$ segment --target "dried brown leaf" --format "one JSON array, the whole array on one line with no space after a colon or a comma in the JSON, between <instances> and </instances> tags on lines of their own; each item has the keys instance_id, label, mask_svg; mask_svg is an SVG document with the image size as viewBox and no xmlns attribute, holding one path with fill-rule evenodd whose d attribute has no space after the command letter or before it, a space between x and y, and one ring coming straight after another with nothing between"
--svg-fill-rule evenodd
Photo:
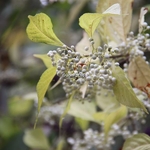
<instances>
[{"instance_id":1,"label":"dried brown leaf","mask_svg":"<svg viewBox=\"0 0 150 150\"><path fill-rule=\"evenodd\" d=\"M113 40L118 43L122 42L123 41L125 42L126 37L130 29L132 16L132 6L133 0L125 0L127 1L119 0L108 0L106 4L106 1L104 0L99 0L99 2L97 6L97 12L99 13L103 13L107 8L116 3L119 3L121 8L121 15L115 16L106 17L100 24L98 29L103 38L107 38L107 37L111 40Z\"/></svg>"},{"instance_id":2,"label":"dried brown leaf","mask_svg":"<svg viewBox=\"0 0 150 150\"><path fill-rule=\"evenodd\" d=\"M150 68L148 64L146 62L142 57L138 56L139 57L135 57L130 63L128 69L128 77L132 83L136 88L140 89L148 94L149 97L150 95Z\"/></svg>"}]
</instances>

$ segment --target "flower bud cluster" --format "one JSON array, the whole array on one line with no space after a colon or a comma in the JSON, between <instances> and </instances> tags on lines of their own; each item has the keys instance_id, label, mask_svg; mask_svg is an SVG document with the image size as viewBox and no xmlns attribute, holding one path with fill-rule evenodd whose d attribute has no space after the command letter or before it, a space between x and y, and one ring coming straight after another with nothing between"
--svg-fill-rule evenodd
<instances>
[{"instance_id":1,"label":"flower bud cluster","mask_svg":"<svg viewBox=\"0 0 150 150\"><path fill-rule=\"evenodd\" d=\"M67 48L65 45L61 48L59 48L55 51L49 51L48 56L50 56L52 61L53 66L57 66L57 74L62 82L63 88L66 92L66 96L68 97L73 93L71 92L76 91L76 95L80 96L81 97L80 89L82 86L86 86L86 92L85 97L90 99L96 92L100 90L100 88L109 89L111 90L116 80L112 75L112 71L111 70L112 64L111 59L107 59L111 56L108 52L106 52L107 47L105 44L104 48L100 47L99 47L94 51L96 52L91 53L88 55L81 55L79 52L75 51L74 45L70 47L72 48ZM55 57L56 54L58 54L62 57L56 62ZM116 66L119 63L115 63ZM84 49L87 50L87 48Z\"/></svg>"}]
</instances>

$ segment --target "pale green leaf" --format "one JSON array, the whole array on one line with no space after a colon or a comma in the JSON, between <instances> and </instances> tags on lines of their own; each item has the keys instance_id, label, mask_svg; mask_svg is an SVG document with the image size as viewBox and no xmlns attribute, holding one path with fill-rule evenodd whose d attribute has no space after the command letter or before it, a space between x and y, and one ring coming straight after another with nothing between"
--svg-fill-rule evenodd
<instances>
[{"instance_id":1,"label":"pale green leaf","mask_svg":"<svg viewBox=\"0 0 150 150\"><path fill-rule=\"evenodd\" d=\"M93 114L93 116L95 119L96 120L98 121L96 122L100 122L105 121L105 120L108 115L108 113L104 112L97 112Z\"/></svg>"},{"instance_id":2,"label":"pale green leaf","mask_svg":"<svg viewBox=\"0 0 150 150\"><path fill-rule=\"evenodd\" d=\"M111 40L115 41L118 45L119 44L124 41L125 42L126 42L126 38L131 26L132 12L132 6L133 0L124 0L126 1L120 0L107 0L107 2L104 0L99 0L97 7L97 11L98 13L102 13L108 8L114 4L119 2L121 10L121 14L119 15L111 16L107 16L109 17L104 18L98 27L99 28L97 28L99 32L103 39L108 41L108 39Z\"/></svg>"},{"instance_id":3,"label":"pale green leaf","mask_svg":"<svg viewBox=\"0 0 150 150\"><path fill-rule=\"evenodd\" d=\"M78 100L74 100L71 104L71 106L68 112L68 114L73 115L71 116L77 117L82 119L91 121L95 121L94 117L93 116L94 113L96 113L96 106L94 102L83 101L85 102L83 104L82 102Z\"/></svg>"},{"instance_id":4,"label":"pale green leaf","mask_svg":"<svg viewBox=\"0 0 150 150\"><path fill-rule=\"evenodd\" d=\"M96 97L96 102L99 107L105 112L111 112L118 108L119 106L120 108L120 103L116 100L116 96L114 95L113 91L112 91L105 89L101 88L100 93L101 94L97 94Z\"/></svg>"},{"instance_id":5,"label":"pale green leaf","mask_svg":"<svg viewBox=\"0 0 150 150\"><path fill-rule=\"evenodd\" d=\"M108 115L104 121L104 127L105 135L107 135L111 127L114 123L116 123L127 115L127 108L126 107L122 105L121 107L117 109L113 112Z\"/></svg>"},{"instance_id":6,"label":"pale green leaf","mask_svg":"<svg viewBox=\"0 0 150 150\"><path fill-rule=\"evenodd\" d=\"M118 109L117 107L113 112L110 113L106 112L101 111L103 112L98 112L94 114L93 115L93 116L97 122L102 123L100 122L104 122L104 127L105 135L107 136L108 133L111 127L114 123L116 123L127 115L127 109L126 107L122 105L122 107L121 105Z\"/></svg>"},{"instance_id":7,"label":"pale green leaf","mask_svg":"<svg viewBox=\"0 0 150 150\"><path fill-rule=\"evenodd\" d=\"M102 14L98 13L86 13L82 15L79 19L79 24L87 33L90 37L92 37L98 25L103 18L107 16L112 15L120 14L120 8L119 4L115 4L113 5L109 8Z\"/></svg>"},{"instance_id":8,"label":"pale green leaf","mask_svg":"<svg viewBox=\"0 0 150 150\"><path fill-rule=\"evenodd\" d=\"M47 15L43 13L40 13L34 16L28 16L28 17L30 21L30 22L27 27L27 32L29 39L35 42L39 42L48 44L58 46L63 46L63 44L57 37L53 31L53 26L51 22L51 20Z\"/></svg>"},{"instance_id":9,"label":"pale green leaf","mask_svg":"<svg viewBox=\"0 0 150 150\"><path fill-rule=\"evenodd\" d=\"M34 57L41 59L47 68L53 67L52 66L52 62L50 58L50 57L45 54L34 54Z\"/></svg>"},{"instance_id":10,"label":"pale green leaf","mask_svg":"<svg viewBox=\"0 0 150 150\"><path fill-rule=\"evenodd\" d=\"M62 122L64 118L70 109L72 101L72 99L74 95L74 92L70 97L64 110L63 114L61 115L59 123L59 127L63 126L62 125Z\"/></svg>"},{"instance_id":11,"label":"pale green leaf","mask_svg":"<svg viewBox=\"0 0 150 150\"><path fill-rule=\"evenodd\" d=\"M86 13L82 15L79 19L79 24L87 33L91 38L93 34L97 27L104 15L97 13Z\"/></svg>"},{"instance_id":12,"label":"pale green leaf","mask_svg":"<svg viewBox=\"0 0 150 150\"><path fill-rule=\"evenodd\" d=\"M50 145L49 145L47 137L45 136L43 132L40 128L35 128L37 129L32 129L25 131L25 134L23 138L24 143L28 146L33 149L37 149L48 150L50 147Z\"/></svg>"},{"instance_id":13,"label":"pale green leaf","mask_svg":"<svg viewBox=\"0 0 150 150\"><path fill-rule=\"evenodd\" d=\"M115 95L118 102L128 107L137 108L142 108L146 113L147 111L146 109L142 102L138 99L133 90L130 83L126 77L125 78L125 74L123 70L119 67L114 66L112 72L112 74L117 80L114 86L113 85L113 90Z\"/></svg>"},{"instance_id":14,"label":"pale green leaf","mask_svg":"<svg viewBox=\"0 0 150 150\"><path fill-rule=\"evenodd\" d=\"M129 149L134 150L149 150L150 148L150 137L148 135L141 133L136 135L135 135L131 137L126 140L123 146L123 150L131 150Z\"/></svg>"},{"instance_id":15,"label":"pale green leaf","mask_svg":"<svg viewBox=\"0 0 150 150\"><path fill-rule=\"evenodd\" d=\"M54 67L50 67L52 68L48 68L41 76L39 81L38 82L36 89L37 89L38 101L38 111L39 113L42 103L43 99L48 88L50 83L55 75L56 73L56 68Z\"/></svg>"},{"instance_id":16,"label":"pale green leaf","mask_svg":"<svg viewBox=\"0 0 150 150\"><path fill-rule=\"evenodd\" d=\"M89 121L76 117L75 120L79 126L80 126L83 131L87 129L89 124Z\"/></svg>"},{"instance_id":17,"label":"pale green leaf","mask_svg":"<svg viewBox=\"0 0 150 150\"><path fill-rule=\"evenodd\" d=\"M52 63L51 59L48 55L44 54L34 54L34 57L41 59L47 68L49 68L53 66ZM60 57L57 53L54 57L56 61L60 59Z\"/></svg>"}]
</instances>

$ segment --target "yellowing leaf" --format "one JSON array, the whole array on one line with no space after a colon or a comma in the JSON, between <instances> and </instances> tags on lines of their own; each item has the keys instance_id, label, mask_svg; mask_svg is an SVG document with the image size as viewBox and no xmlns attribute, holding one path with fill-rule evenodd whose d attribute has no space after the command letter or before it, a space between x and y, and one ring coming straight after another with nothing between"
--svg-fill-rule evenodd
<instances>
[{"instance_id":1,"label":"yellowing leaf","mask_svg":"<svg viewBox=\"0 0 150 150\"><path fill-rule=\"evenodd\" d=\"M141 133L136 135L135 135L131 137L126 140L123 146L123 150L131 150L129 149L134 150L149 150L150 148L150 137L148 135Z\"/></svg>"},{"instance_id":2,"label":"yellowing leaf","mask_svg":"<svg viewBox=\"0 0 150 150\"><path fill-rule=\"evenodd\" d=\"M57 37L53 31L53 24L52 26L51 20L47 15L43 13L40 13L34 16L28 16L28 17L30 21L30 22L27 27L27 32L29 39L35 42L39 42L48 44L58 46L62 46L63 44Z\"/></svg>"},{"instance_id":3,"label":"yellowing leaf","mask_svg":"<svg viewBox=\"0 0 150 150\"><path fill-rule=\"evenodd\" d=\"M69 114L71 115L82 119L91 121L95 121L94 117L93 119L93 114L96 113L96 106L94 102L83 101L85 102L83 104L82 102L78 100L74 100L71 104L71 106L68 112L68 114Z\"/></svg>"},{"instance_id":4,"label":"yellowing leaf","mask_svg":"<svg viewBox=\"0 0 150 150\"><path fill-rule=\"evenodd\" d=\"M39 81L38 82L36 89L37 89L38 101L38 110L39 112L42 104L42 102L44 97L49 85L56 73L56 68L54 67L50 67L52 68L48 68L41 76Z\"/></svg>"},{"instance_id":5,"label":"yellowing leaf","mask_svg":"<svg viewBox=\"0 0 150 150\"><path fill-rule=\"evenodd\" d=\"M113 90L115 95L118 102L128 107L138 108L142 108L146 113L147 111L145 107L142 103L136 96L131 86L129 81L128 80L125 76L125 74L123 70L119 67L115 67L114 65L112 72L112 74L117 80L114 86L113 85Z\"/></svg>"},{"instance_id":6,"label":"yellowing leaf","mask_svg":"<svg viewBox=\"0 0 150 150\"><path fill-rule=\"evenodd\" d=\"M111 112L115 110L116 108L120 107L120 103L116 100L116 96L113 94L113 90L112 92L109 90L105 89L101 89L100 91L100 95L97 94L96 97L96 102L99 107L105 112Z\"/></svg>"},{"instance_id":7,"label":"yellowing leaf","mask_svg":"<svg viewBox=\"0 0 150 150\"><path fill-rule=\"evenodd\" d=\"M79 24L84 30L85 28L85 30L90 37L92 37L92 36L101 20L103 17L103 15L102 14L94 13L86 13L82 15L79 19Z\"/></svg>"},{"instance_id":8,"label":"yellowing leaf","mask_svg":"<svg viewBox=\"0 0 150 150\"><path fill-rule=\"evenodd\" d=\"M79 24L87 33L90 37L92 37L98 25L102 19L104 17L109 15L113 15L120 14L120 8L119 4L115 4L113 5L109 8L102 14L98 13L86 13L82 15L79 19Z\"/></svg>"},{"instance_id":9,"label":"yellowing leaf","mask_svg":"<svg viewBox=\"0 0 150 150\"><path fill-rule=\"evenodd\" d=\"M97 112L93 114L93 117L98 121L96 122L100 122L105 121L105 120L108 115L108 113L104 112Z\"/></svg>"},{"instance_id":10,"label":"yellowing leaf","mask_svg":"<svg viewBox=\"0 0 150 150\"><path fill-rule=\"evenodd\" d=\"M109 38L109 40L112 40L118 43L118 44L123 41L125 42L126 40L127 35L130 29L132 16L132 6L133 0L107 0L107 2L104 0L99 0L97 7L97 11L98 13L102 13L108 8L114 4L117 3L119 3L121 8L121 14L119 15L105 17L97 28L99 32L103 39L103 40L107 40L105 39Z\"/></svg>"},{"instance_id":11,"label":"yellowing leaf","mask_svg":"<svg viewBox=\"0 0 150 150\"><path fill-rule=\"evenodd\" d=\"M121 107L117 109L113 112L108 115L104 121L104 127L105 135L107 135L111 127L114 123L116 123L127 115L127 108L126 107L122 105Z\"/></svg>"},{"instance_id":12,"label":"yellowing leaf","mask_svg":"<svg viewBox=\"0 0 150 150\"><path fill-rule=\"evenodd\" d=\"M33 149L36 149L49 150L50 146L49 145L48 140L41 129L39 128L35 129L32 129L25 131L25 134L23 138L24 143L28 146Z\"/></svg>"}]
</instances>

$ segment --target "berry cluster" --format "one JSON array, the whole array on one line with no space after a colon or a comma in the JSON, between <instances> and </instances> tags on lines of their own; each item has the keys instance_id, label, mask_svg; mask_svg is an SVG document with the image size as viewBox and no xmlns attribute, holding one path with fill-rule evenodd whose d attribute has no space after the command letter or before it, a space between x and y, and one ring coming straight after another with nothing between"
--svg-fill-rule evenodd
<instances>
[{"instance_id":1,"label":"berry cluster","mask_svg":"<svg viewBox=\"0 0 150 150\"><path fill-rule=\"evenodd\" d=\"M76 133L74 137L69 137L68 139L68 143L72 145L72 150L81 150L88 149L86 150L93 148L101 150L105 149L106 150L111 150L113 144L115 144L115 140L114 137L118 136L122 136L122 137L124 140L130 137L135 134L140 133L142 132L142 128L143 126L146 122L146 116L144 112L142 111L138 112L136 108L134 109L129 109L128 114L125 118L116 124L112 125L111 129L109 132L107 141L105 144L105 135L103 131L104 131L103 128L100 132L95 130L94 132L91 128L90 128L85 131L84 132L84 136L83 138L75 137L77 136ZM63 108L60 104L56 104L52 106L43 106L41 109L39 116L39 118L42 118L51 125L55 125L55 121L54 116L61 116L63 112ZM135 88L133 89L138 98L143 102L148 111L150 111L150 103L148 98L146 94L143 92Z\"/></svg>"},{"instance_id":2,"label":"berry cluster","mask_svg":"<svg viewBox=\"0 0 150 150\"><path fill-rule=\"evenodd\" d=\"M145 118L144 120L143 118L143 114L139 115L139 113L132 110L130 110L126 118L125 118L117 124L112 125L111 129L109 132L107 141L106 141L104 132L103 128L100 132L96 131L93 131L90 127L88 130L84 131L84 135L83 138L81 138L71 137L67 139L68 143L72 145L72 150L82 150L86 149L89 150L93 149L100 150L111 150L113 145L115 145L116 141L115 142L115 137L120 136L125 140L133 136L134 135L142 132L142 127L146 122Z\"/></svg>"},{"instance_id":3,"label":"berry cluster","mask_svg":"<svg viewBox=\"0 0 150 150\"><path fill-rule=\"evenodd\" d=\"M73 93L71 92L76 91L76 96L81 96L79 97L90 99L94 95L101 89L99 88L109 89L111 90L116 80L112 75L111 66L112 68L112 61L111 56L114 55L110 52L110 48L106 45L105 44L103 48L99 46L95 50L93 47L93 51L90 53L89 51L89 55L82 55L78 52L75 50L74 46L71 46L71 48L66 47L65 44L62 48L58 48L57 50L50 51L48 52L48 56L50 56L52 61L52 64L57 67L57 74L62 82L63 87L66 93L67 98L68 97ZM86 92L84 97L80 91L80 90L84 85L86 88ZM58 54L62 57L57 62L55 59L55 55ZM93 45L94 41L90 39L91 44ZM90 48L86 47L85 47L85 51L86 51ZM117 63L115 63L115 65L120 65Z\"/></svg>"},{"instance_id":4,"label":"berry cluster","mask_svg":"<svg viewBox=\"0 0 150 150\"><path fill-rule=\"evenodd\" d=\"M136 56L141 56L145 59L147 58L144 56L144 52L146 51L150 51L150 38L149 40L150 35L147 33L140 33L136 36L135 37L133 32L130 32L128 35L127 40L126 38L126 43L123 42L119 44L117 48L118 48L118 54L123 56L127 56L125 55L129 56L129 60L130 62L132 58ZM145 27L148 29L150 28L150 26Z\"/></svg>"},{"instance_id":5,"label":"berry cluster","mask_svg":"<svg viewBox=\"0 0 150 150\"><path fill-rule=\"evenodd\" d=\"M117 133L117 127L115 130L115 125L114 128L110 131L108 137L107 142L106 144L105 134L103 132L99 133L98 131L93 131L90 127L88 130L84 131L84 137L83 139L77 138L69 138L67 139L68 143L72 145L72 150L81 150L88 149L86 150L96 149L103 150L103 149L107 150L111 150L111 147L115 142L113 138L115 136L119 133Z\"/></svg>"}]
</instances>

